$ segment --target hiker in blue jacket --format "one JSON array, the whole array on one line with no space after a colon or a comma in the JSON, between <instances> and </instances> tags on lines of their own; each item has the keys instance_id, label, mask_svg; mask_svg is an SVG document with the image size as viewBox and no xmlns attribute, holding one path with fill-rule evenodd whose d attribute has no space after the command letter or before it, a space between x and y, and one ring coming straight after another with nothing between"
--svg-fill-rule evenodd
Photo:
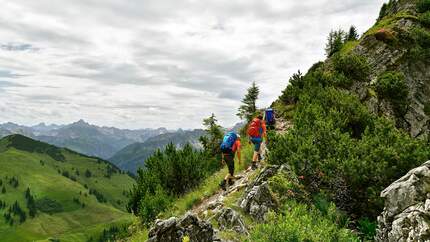
<instances>
[{"instance_id":1,"label":"hiker in blue jacket","mask_svg":"<svg viewBox=\"0 0 430 242\"><path fill-rule=\"evenodd\" d=\"M229 185L233 185L235 177L234 174L234 162L235 154L237 153L239 164L241 163L241 145L240 136L237 134L233 132L229 132L224 136L223 141L221 145L222 157L222 163L227 165L229 172L224 179L220 184L221 188L224 190L226 190L227 181Z\"/></svg>"}]
</instances>

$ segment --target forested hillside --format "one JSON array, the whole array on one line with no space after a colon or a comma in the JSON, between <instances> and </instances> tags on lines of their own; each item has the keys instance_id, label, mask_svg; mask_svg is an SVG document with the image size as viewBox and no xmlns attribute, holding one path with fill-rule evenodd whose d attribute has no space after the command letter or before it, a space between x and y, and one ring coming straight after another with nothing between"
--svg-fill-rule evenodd
<instances>
[{"instance_id":1,"label":"forested hillside","mask_svg":"<svg viewBox=\"0 0 430 242\"><path fill-rule=\"evenodd\" d=\"M117 225L121 226L133 222L133 217L126 212L126 207L129 188L135 183L132 178L111 164L98 158L85 156L69 150L60 148L19 135L11 135L0 140L0 215L0 240L5 242L45 240L50 238L55 241L87 241L91 239L97 240L103 230Z\"/></svg>"},{"instance_id":2,"label":"forested hillside","mask_svg":"<svg viewBox=\"0 0 430 242\"><path fill-rule=\"evenodd\" d=\"M199 143L198 139L206 133L202 130L198 130L188 131L178 130L178 131L170 133L163 134L149 138L145 142L139 143L134 143L125 147L119 151L114 154L109 160L123 170L131 172L135 174L138 168L143 166L146 159L159 149L164 149L167 145L171 143L178 147L182 147L187 144L191 144L193 148L201 148L201 144Z\"/></svg>"}]
</instances>

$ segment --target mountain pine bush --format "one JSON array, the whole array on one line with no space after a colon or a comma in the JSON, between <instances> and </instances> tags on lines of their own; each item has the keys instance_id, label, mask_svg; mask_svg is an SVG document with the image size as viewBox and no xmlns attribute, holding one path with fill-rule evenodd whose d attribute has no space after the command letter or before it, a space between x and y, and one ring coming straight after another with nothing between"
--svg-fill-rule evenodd
<instances>
[{"instance_id":1,"label":"mountain pine bush","mask_svg":"<svg viewBox=\"0 0 430 242\"><path fill-rule=\"evenodd\" d=\"M365 57L355 54L346 54L348 55L336 54L333 59L334 68L337 72L342 74L351 79L357 81L366 81L368 77L370 71L370 67Z\"/></svg>"},{"instance_id":2,"label":"mountain pine bush","mask_svg":"<svg viewBox=\"0 0 430 242\"><path fill-rule=\"evenodd\" d=\"M419 20L421 23L423 25L427 27L430 27L430 11L428 11L419 16Z\"/></svg>"},{"instance_id":3,"label":"mountain pine bush","mask_svg":"<svg viewBox=\"0 0 430 242\"><path fill-rule=\"evenodd\" d=\"M405 80L405 76L399 72L394 72L386 72L379 76L375 84L375 88L377 93L380 98L389 100L393 106L395 112L398 117L402 117L406 113L408 106L409 102L408 100L409 90Z\"/></svg>"},{"instance_id":4,"label":"mountain pine bush","mask_svg":"<svg viewBox=\"0 0 430 242\"><path fill-rule=\"evenodd\" d=\"M430 10L430 0L419 0L417 3L417 10L419 13L423 13Z\"/></svg>"},{"instance_id":5,"label":"mountain pine bush","mask_svg":"<svg viewBox=\"0 0 430 242\"><path fill-rule=\"evenodd\" d=\"M410 170L430 158L430 151L424 142L410 138L408 134L395 128L393 123L384 118L380 118L370 113L357 97L345 91L332 87L315 86L305 88L299 98L294 118L294 128L284 135L275 135L269 138L269 163L276 164L289 164L295 173L300 176L304 176L304 181L307 188L311 193L318 193L325 189L337 206L351 213L376 217L382 208L382 201L379 195L384 188Z\"/></svg>"},{"instance_id":6,"label":"mountain pine bush","mask_svg":"<svg viewBox=\"0 0 430 242\"><path fill-rule=\"evenodd\" d=\"M128 210L141 217L145 223L149 222L156 217L157 214L167 208L173 198L182 195L198 185L205 178L220 168L221 163L204 151L195 151L190 144L186 145L181 149L176 148L173 144L169 144L163 151L159 150L146 160L144 167L138 170L137 183L131 191L131 196L128 205Z\"/></svg>"}]
</instances>

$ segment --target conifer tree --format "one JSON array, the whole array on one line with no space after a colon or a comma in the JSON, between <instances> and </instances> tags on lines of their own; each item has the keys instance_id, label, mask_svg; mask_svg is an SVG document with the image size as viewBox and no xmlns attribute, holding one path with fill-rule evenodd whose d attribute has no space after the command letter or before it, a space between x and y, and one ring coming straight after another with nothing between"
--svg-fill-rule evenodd
<instances>
[{"instance_id":1,"label":"conifer tree","mask_svg":"<svg viewBox=\"0 0 430 242\"><path fill-rule=\"evenodd\" d=\"M326 49L325 47L327 57L331 57L334 54L340 51L343 46L346 36L345 32L341 29L335 31L333 30L331 31L327 39L327 40Z\"/></svg>"},{"instance_id":2,"label":"conifer tree","mask_svg":"<svg viewBox=\"0 0 430 242\"><path fill-rule=\"evenodd\" d=\"M6 193L6 189L3 185L2 192L2 194L5 194Z\"/></svg>"},{"instance_id":3,"label":"conifer tree","mask_svg":"<svg viewBox=\"0 0 430 242\"><path fill-rule=\"evenodd\" d=\"M358 40L359 36L358 32L355 26L352 25L349 30L346 40L347 41L351 41Z\"/></svg>"},{"instance_id":4,"label":"conifer tree","mask_svg":"<svg viewBox=\"0 0 430 242\"><path fill-rule=\"evenodd\" d=\"M203 124L205 128L207 135L203 136L200 137L199 140L204 148L205 152L206 151L210 153L208 154L215 155L220 153L220 148L219 148L221 141L223 137L223 133L221 129L221 126L217 124L218 121L213 113L212 112L211 116L203 120Z\"/></svg>"},{"instance_id":5,"label":"conifer tree","mask_svg":"<svg viewBox=\"0 0 430 242\"><path fill-rule=\"evenodd\" d=\"M251 121L256 111L257 111L256 102L258 98L259 94L259 88L254 81L249 89L248 87L247 93L243 99L242 102L243 104L239 107L238 111L237 116L239 116L242 120Z\"/></svg>"}]
</instances>

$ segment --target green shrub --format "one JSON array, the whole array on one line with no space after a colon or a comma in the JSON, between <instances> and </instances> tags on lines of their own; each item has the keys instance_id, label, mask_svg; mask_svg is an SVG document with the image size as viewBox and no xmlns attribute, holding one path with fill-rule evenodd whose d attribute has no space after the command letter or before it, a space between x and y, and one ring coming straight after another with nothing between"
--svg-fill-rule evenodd
<instances>
[{"instance_id":1,"label":"green shrub","mask_svg":"<svg viewBox=\"0 0 430 242\"><path fill-rule=\"evenodd\" d=\"M409 104L408 100L409 90L405 80L405 76L399 72L386 72L379 76L375 84L375 89L377 93L380 98L389 100L393 106L397 116L402 117L405 113Z\"/></svg>"},{"instance_id":2,"label":"green shrub","mask_svg":"<svg viewBox=\"0 0 430 242\"><path fill-rule=\"evenodd\" d=\"M417 3L417 10L419 13L423 13L430 10L430 0L419 0Z\"/></svg>"},{"instance_id":3,"label":"green shrub","mask_svg":"<svg viewBox=\"0 0 430 242\"><path fill-rule=\"evenodd\" d=\"M421 23L423 25L427 27L430 27L430 11L428 11L419 16L419 20Z\"/></svg>"},{"instance_id":4,"label":"green shrub","mask_svg":"<svg viewBox=\"0 0 430 242\"><path fill-rule=\"evenodd\" d=\"M337 72L342 73L346 77L358 81L367 81L370 71L370 67L368 63L366 58L356 54L348 54L346 55L336 54L333 59L334 68Z\"/></svg>"},{"instance_id":5,"label":"green shrub","mask_svg":"<svg viewBox=\"0 0 430 242\"><path fill-rule=\"evenodd\" d=\"M303 89L304 83L304 78L300 70L296 73L289 79L289 85L285 88L287 89L283 90L281 97L280 95L280 100L285 104L293 104L298 101L298 97L300 93L300 90Z\"/></svg>"},{"instance_id":6,"label":"green shrub","mask_svg":"<svg viewBox=\"0 0 430 242\"><path fill-rule=\"evenodd\" d=\"M326 216L313 207L310 207L304 204L300 204L296 202L289 202L286 205L282 213L277 215L271 213L268 217L268 221L263 224L258 224L251 232L249 241L261 242L266 241L274 242L293 241L359 241L358 237L351 231L338 225L332 218L336 218L337 209L332 203Z\"/></svg>"},{"instance_id":7,"label":"green shrub","mask_svg":"<svg viewBox=\"0 0 430 242\"><path fill-rule=\"evenodd\" d=\"M173 144L169 144L163 151L159 150L146 160L144 168L138 170L137 184L132 188L128 205L128 210L142 217L145 222L150 222L157 214L165 209L168 205L169 197L176 197L182 195L198 185L205 178L220 168L220 162L216 160L205 152L201 151L195 151L189 144L178 150ZM164 199L166 203L161 202Z\"/></svg>"},{"instance_id":8,"label":"green shrub","mask_svg":"<svg viewBox=\"0 0 430 242\"><path fill-rule=\"evenodd\" d=\"M285 135L270 136L268 162L274 164L289 164L295 173L300 176L304 176L304 183L310 192L319 193L321 189L325 190L338 207L354 214L375 217L380 213L383 203L379 195L384 188L413 168L430 158L430 151L423 142L410 138L408 134L396 129L393 123L383 118L376 117L370 113L357 97L335 88L334 87L307 89L300 97L300 102L297 106L294 119L294 127Z\"/></svg>"},{"instance_id":9,"label":"green shrub","mask_svg":"<svg viewBox=\"0 0 430 242\"><path fill-rule=\"evenodd\" d=\"M428 116L430 116L430 102L429 102L425 104L424 107L424 113Z\"/></svg>"},{"instance_id":10,"label":"green shrub","mask_svg":"<svg viewBox=\"0 0 430 242\"><path fill-rule=\"evenodd\" d=\"M375 235L376 235L376 231L377 225L375 221L371 221L367 218L363 218L358 221L358 228L361 234L361 237L365 239L366 240L371 241L373 240Z\"/></svg>"},{"instance_id":11,"label":"green shrub","mask_svg":"<svg viewBox=\"0 0 430 242\"><path fill-rule=\"evenodd\" d=\"M280 173L276 175L269 179L269 186L272 192L277 198L279 202L283 203L288 200L292 200L293 199L299 202L310 202L309 195L304 186L300 183L298 179L293 172L287 173Z\"/></svg>"},{"instance_id":12,"label":"green shrub","mask_svg":"<svg viewBox=\"0 0 430 242\"><path fill-rule=\"evenodd\" d=\"M155 193L150 193L148 190L146 193L141 199L140 203L139 214L136 215L138 215L143 219L144 223L148 223L153 219L160 213L166 209L170 204L172 202L172 198L160 187L162 186L158 186L156 189Z\"/></svg>"},{"instance_id":13,"label":"green shrub","mask_svg":"<svg viewBox=\"0 0 430 242\"><path fill-rule=\"evenodd\" d=\"M416 27L411 31L412 37L418 45L425 49L426 49L430 48L430 32L423 28L417 27Z\"/></svg>"}]
</instances>

